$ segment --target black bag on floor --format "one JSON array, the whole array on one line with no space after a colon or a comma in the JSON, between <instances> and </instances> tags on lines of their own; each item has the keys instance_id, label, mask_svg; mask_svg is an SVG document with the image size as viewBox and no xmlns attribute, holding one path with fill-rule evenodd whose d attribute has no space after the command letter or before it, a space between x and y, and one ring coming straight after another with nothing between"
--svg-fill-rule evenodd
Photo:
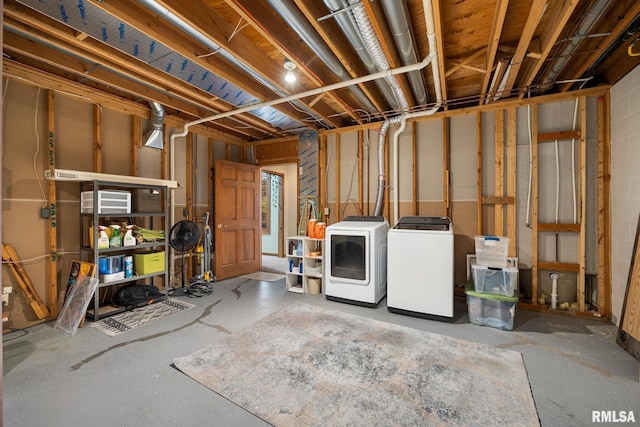
<instances>
[{"instance_id":1,"label":"black bag on floor","mask_svg":"<svg viewBox=\"0 0 640 427\"><path fill-rule=\"evenodd\" d=\"M156 286L150 285L133 284L122 287L118 290L112 298L112 302L117 305L127 308L128 310L150 304L163 295Z\"/></svg>"}]
</instances>

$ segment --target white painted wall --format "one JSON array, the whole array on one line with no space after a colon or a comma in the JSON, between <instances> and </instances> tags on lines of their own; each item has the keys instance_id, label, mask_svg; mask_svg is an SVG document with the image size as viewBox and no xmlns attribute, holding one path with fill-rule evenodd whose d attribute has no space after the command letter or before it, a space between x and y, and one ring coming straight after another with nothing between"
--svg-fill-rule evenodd
<instances>
[{"instance_id":1,"label":"white painted wall","mask_svg":"<svg viewBox=\"0 0 640 427\"><path fill-rule=\"evenodd\" d=\"M640 209L640 67L637 67L611 89L611 232L612 304L613 322L618 324L626 289Z\"/></svg>"},{"instance_id":2,"label":"white painted wall","mask_svg":"<svg viewBox=\"0 0 640 427\"><path fill-rule=\"evenodd\" d=\"M284 200L284 237L296 236L297 232L298 198L298 172L296 163L286 163L288 164L272 165L267 165L262 167L263 170L280 173L284 175L284 184L283 188Z\"/></svg>"}]
</instances>

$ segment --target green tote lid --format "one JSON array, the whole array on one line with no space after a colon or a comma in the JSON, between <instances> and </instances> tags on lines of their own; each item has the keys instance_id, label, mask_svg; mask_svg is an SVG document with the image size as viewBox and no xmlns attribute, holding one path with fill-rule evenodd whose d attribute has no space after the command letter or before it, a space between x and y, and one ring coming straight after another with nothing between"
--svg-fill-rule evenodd
<instances>
[{"instance_id":1,"label":"green tote lid","mask_svg":"<svg viewBox=\"0 0 640 427\"><path fill-rule=\"evenodd\" d=\"M465 290L466 295L474 297L478 297L480 298L506 302L518 302L519 298L518 299L517 289L512 297L497 294L483 293L474 291L474 286L472 281L468 281L466 285Z\"/></svg>"}]
</instances>

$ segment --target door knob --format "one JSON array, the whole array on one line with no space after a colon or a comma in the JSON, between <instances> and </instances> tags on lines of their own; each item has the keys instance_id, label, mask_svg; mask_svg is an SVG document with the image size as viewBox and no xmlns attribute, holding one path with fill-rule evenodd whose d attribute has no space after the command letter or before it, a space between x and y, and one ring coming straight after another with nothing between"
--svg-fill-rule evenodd
<instances>
[{"instance_id":1,"label":"door knob","mask_svg":"<svg viewBox=\"0 0 640 427\"><path fill-rule=\"evenodd\" d=\"M221 223L217 225L217 228L221 229L222 228L226 228L227 226Z\"/></svg>"}]
</instances>

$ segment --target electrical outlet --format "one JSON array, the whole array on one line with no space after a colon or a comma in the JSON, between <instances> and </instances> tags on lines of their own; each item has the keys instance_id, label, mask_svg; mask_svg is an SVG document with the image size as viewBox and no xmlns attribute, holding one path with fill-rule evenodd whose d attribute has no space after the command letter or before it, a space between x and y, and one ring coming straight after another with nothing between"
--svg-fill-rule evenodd
<instances>
[{"instance_id":1,"label":"electrical outlet","mask_svg":"<svg viewBox=\"0 0 640 427\"><path fill-rule=\"evenodd\" d=\"M324 210L324 214L325 216L329 216L330 214L330 209L327 207L325 207Z\"/></svg>"}]
</instances>

